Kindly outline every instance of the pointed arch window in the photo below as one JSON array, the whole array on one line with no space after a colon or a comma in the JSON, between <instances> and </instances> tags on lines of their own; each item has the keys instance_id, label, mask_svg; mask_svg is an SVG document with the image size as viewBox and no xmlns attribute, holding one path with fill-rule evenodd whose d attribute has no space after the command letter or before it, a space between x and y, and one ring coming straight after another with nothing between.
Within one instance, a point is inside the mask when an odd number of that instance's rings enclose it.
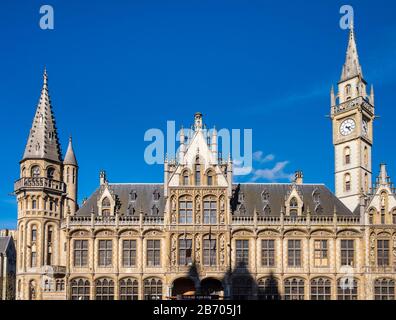
<instances>
[{"instance_id":1,"label":"pointed arch window","mask_svg":"<svg viewBox=\"0 0 396 320\"><path fill-rule=\"evenodd\" d=\"M186 186L189 185L189 177L188 170L186 170L183 172L182 179L182 184Z\"/></svg>"},{"instance_id":2,"label":"pointed arch window","mask_svg":"<svg viewBox=\"0 0 396 320\"><path fill-rule=\"evenodd\" d=\"M114 281L110 279L100 279L96 281L96 300L114 300Z\"/></svg>"},{"instance_id":3,"label":"pointed arch window","mask_svg":"<svg viewBox=\"0 0 396 320\"><path fill-rule=\"evenodd\" d=\"M347 97L346 100L350 100L351 98L351 96L350 96L352 92L351 93L352 89L352 87L349 83L345 88L345 93Z\"/></svg>"},{"instance_id":4,"label":"pointed arch window","mask_svg":"<svg viewBox=\"0 0 396 320\"><path fill-rule=\"evenodd\" d=\"M153 193L153 200L155 201L159 201L160 197L160 194L158 190L155 190Z\"/></svg>"},{"instance_id":5,"label":"pointed arch window","mask_svg":"<svg viewBox=\"0 0 396 320\"><path fill-rule=\"evenodd\" d=\"M139 289L138 282L136 279L130 278L126 278L128 279L124 279L120 280L120 299L123 300L138 300L138 293Z\"/></svg>"},{"instance_id":6,"label":"pointed arch window","mask_svg":"<svg viewBox=\"0 0 396 320\"><path fill-rule=\"evenodd\" d=\"M102 216L110 216L111 212L111 205L110 201L108 197L105 197L102 201Z\"/></svg>"},{"instance_id":7,"label":"pointed arch window","mask_svg":"<svg viewBox=\"0 0 396 320\"><path fill-rule=\"evenodd\" d=\"M71 281L71 299L74 300L89 300L90 298L90 283L88 280L79 278L81 279L75 279Z\"/></svg>"},{"instance_id":8,"label":"pointed arch window","mask_svg":"<svg viewBox=\"0 0 396 320\"><path fill-rule=\"evenodd\" d=\"M293 197L290 201L289 205L290 209L290 216L293 217L297 217L298 213L298 202L296 197Z\"/></svg>"},{"instance_id":9,"label":"pointed arch window","mask_svg":"<svg viewBox=\"0 0 396 320\"><path fill-rule=\"evenodd\" d=\"M135 190L132 190L130 193L130 197L131 201L136 201L137 197L137 194Z\"/></svg>"},{"instance_id":10,"label":"pointed arch window","mask_svg":"<svg viewBox=\"0 0 396 320\"><path fill-rule=\"evenodd\" d=\"M351 162L351 151L350 147L345 147L344 150L344 161L345 165L349 165Z\"/></svg>"},{"instance_id":11,"label":"pointed arch window","mask_svg":"<svg viewBox=\"0 0 396 320\"><path fill-rule=\"evenodd\" d=\"M207 184L208 186L212 186L214 181L213 173L210 169L210 171L208 171L207 176Z\"/></svg>"},{"instance_id":12,"label":"pointed arch window","mask_svg":"<svg viewBox=\"0 0 396 320\"><path fill-rule=\"evenodd\" d=\"M47 169L47 178L50 179L54 179L55 169L52 167L51 167Z\"/></svg>"},{"instance_id":13,"label":"pointed arch window","mask_svg":"<svg viewBox=\"0 0 396 320\"><path fill-rule=\"evenodd\" d=\"M32 167L31 172L31 176L34 178L40 177L40 173L41 171L39 166L36 165Z\"/></svg>"},{"instance_id":14,"label":"pointed arch window","mask_svg":"<svg viewBox=\"0 0 396 320\"><path fill-rule=\"evenodd\" d=\"M348 173L344 175L344 190L347 192L351 191L351 175Z\"/></svg>"}]
</instances>

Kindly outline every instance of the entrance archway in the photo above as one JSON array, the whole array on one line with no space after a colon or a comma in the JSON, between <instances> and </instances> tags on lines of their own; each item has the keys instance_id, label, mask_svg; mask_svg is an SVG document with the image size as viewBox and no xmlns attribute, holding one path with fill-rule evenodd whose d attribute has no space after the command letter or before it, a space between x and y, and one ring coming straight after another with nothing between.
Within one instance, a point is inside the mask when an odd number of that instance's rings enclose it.
<instances>
[{"instance_id":1,"label":"entrance archway","mask_svg":"<svg viewBox=\"0 0 396 320\"><path fill-rule=\"evenodd\" d=\"M207 296L215 296L219 297L219 298L224 296L224 289L221 281L217 279L213 278L206 278L201 281L201 291L202 295Z\"/></svg>"},{"instance_id":2,"label":"entrance archway","mask_svg":"<svg viewBox=\"0 0 396 320\"><path fill-rule=\"evenodd\" d=\"M192 279L188 278L177 278L173 283L172 291L172 295L173 297L188 296L192 296L196 294L196 290L194 281Z\"/></svg>"}]
</instances>

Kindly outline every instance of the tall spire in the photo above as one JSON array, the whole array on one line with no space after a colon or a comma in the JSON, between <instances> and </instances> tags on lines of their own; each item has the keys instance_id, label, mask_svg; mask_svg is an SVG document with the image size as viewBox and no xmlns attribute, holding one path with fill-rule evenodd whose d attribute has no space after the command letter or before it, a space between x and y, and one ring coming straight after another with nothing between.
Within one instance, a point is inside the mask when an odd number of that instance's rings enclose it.
<instances>
[{"instance_id":1,"label":"tall spire","mask_svg":"<svg viewBox=\"0 0 396 320\"><path fill-rule=\"evenodd\" d=\"M362 69L360 64L358 55L356 41L355 39L354 24L352 20L350 27L349 40L346 56L346 60L344 64L340 81L344 81L354 77L359 76L363 77Z\"/></svg>"},{"instance_id":2,"label":"tall spire","mask_svg":"<svg viewBox=\"0 0 396 320\"><path fill-rule=\"evenodd\" d=\"M68 148L67 149L63 163L63 164L67 165L71 165L78 166L75 154L73 149L72 142L72 137L70 137L69 140Z\"/></svg>"},{"instance_id":3,"label":"tall spire","mask_svg":"<svg viewBox=\"0 0 396 320\"><path fill-rule=\"evenodd\" d=\"M25 149L24 155L22 160L29 159L44 159L61 162L61 154L60 145L57 132L55 120L54 116L48 91L48 78L46 69L44 69L43 78L43 84L39 101Z\"/></svg>"}]
</instances>

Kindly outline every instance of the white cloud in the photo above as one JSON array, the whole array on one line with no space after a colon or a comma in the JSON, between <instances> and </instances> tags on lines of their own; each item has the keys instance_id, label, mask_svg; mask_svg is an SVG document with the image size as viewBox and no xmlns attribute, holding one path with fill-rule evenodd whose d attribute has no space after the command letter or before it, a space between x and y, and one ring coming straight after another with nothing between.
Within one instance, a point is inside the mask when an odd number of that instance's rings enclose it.
<instances>
[{"instance_id":1,"label":"white cloud","mask_svg":"<svg viewBox=\"0 0 396 320\"><path fill-rule=\"evenodd\" d=\"M291 180L292 178L292 174L287 173L284 169L289 163L288 161L285 161L281 162L277 162L273 168L267 169L269 168L263 169L253 169L252 172L253 177L249 180L252 182L263 179L271 182L275 182L279 180Z\"/></svg>"},{"instance_id":2,"label":"white cloud","mask_svg":"<svg viewBox=\"0 0 396 320\"><path fill-rule=\"evenodd\" d=\"M291 180L294 176L286 171L286 167L289 163L289 161L276 162L273 167L267 168L261 168L262 164L267 164L275 160L275 155L270 153L266 155L263 151L260 150L253 153L253 160L256 168L250 168L242 173L239 175L250 176L249 182L256 182L260 180L272 182L276 182L282 180ZM239 169L240 171L242 163L236 162L234 164L238 171Z\"/></svg>"}]
</instances>

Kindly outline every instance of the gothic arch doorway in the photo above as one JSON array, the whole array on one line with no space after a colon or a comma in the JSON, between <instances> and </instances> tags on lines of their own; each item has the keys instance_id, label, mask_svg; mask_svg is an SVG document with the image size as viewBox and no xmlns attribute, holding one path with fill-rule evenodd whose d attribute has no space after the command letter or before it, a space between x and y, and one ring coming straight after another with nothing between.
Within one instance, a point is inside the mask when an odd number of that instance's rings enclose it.
<instances>
[{"instance_id":1,"label":"gothic arch doorway","mask_svg":"<svg viewBox=\"0 0 396 320\"><path fill-rule=\"evenodd\" d=\"M202 295L206 296L210 296L218 298L220 298L224 296L224 289L221 281L217 279L213 278L206 278L201 281L201 291Z\"/></svg>"},{"instance_id":2,"label":"gothic arch doorway","mask_svg":"<svg viewBox=\"0 0 396 320\"><path fill-rule=\"evenodd\" d=\"M172 288L172 297L181 298L184 296L195 296L196 292L195 284L193 280L189 278L179 278L175 280L174 280Z\"/></svg>"}]
</instances>

